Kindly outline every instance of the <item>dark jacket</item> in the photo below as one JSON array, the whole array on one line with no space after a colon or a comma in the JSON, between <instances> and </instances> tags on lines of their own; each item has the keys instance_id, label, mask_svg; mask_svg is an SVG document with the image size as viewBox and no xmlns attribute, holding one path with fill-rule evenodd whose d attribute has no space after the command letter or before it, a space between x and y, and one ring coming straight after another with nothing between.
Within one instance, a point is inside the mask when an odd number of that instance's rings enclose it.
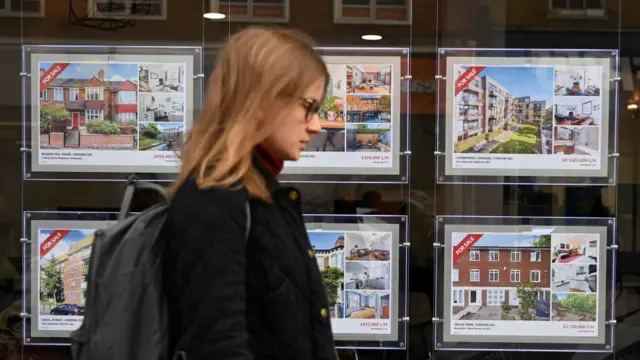
<instances>
[{"instance_id":1,"label":"dark jacket","mask_svg":"<svg viewBox=\"0 0 640 360\"><path fill-rule=\"evenodd\" d=\"M335 360L336 356L331 329L326 295L318 266L308 238L301 212L299 193L295 189L281 187L263 161L256 157L255 164L263 174L273 195L273 205L254 199L250 200L251 224L249 240L245 245L246 203L249 194L243 189L234 190L228 189L199 190L193 180L185 183L172 200L163 234L169 241L164 263L165 286L168 295L169 321L171 329L171 345L186 351L188 360L272 359L277 360Z\"/></svg>"}]
</instances>

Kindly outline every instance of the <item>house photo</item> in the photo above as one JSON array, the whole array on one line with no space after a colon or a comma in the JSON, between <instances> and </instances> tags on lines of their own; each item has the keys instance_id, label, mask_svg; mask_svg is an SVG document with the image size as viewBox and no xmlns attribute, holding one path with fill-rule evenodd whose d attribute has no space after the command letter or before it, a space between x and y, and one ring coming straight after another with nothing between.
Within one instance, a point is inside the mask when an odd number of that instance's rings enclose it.
<instances>
[{"instance_id":1,"label":"house photo","mask_svg":"<svg viewBox=\"0 0 640 360\"><path fill-rule=\"evenodd\" d=\"M581 155L599 156L599 127L576 127L556 126L554 129L554 137L553 148L554 154Z\"/></svg>"},{"instance_id":2,"label":"house photo","mask_svg":"<svg viewBox=\"0 0 640 360\"><path fill-rule=\"evenodd\" d=\"M556 97L556 102L554 105L554 121L555 125L568 126L594 126L601 125L601 98L581 98L565 97Z\"/></svg>"},{"instance_id":3,"label":"house photo","mask_svg":"<svg viewBox=\"0 0 640 360\"><path fill-rule=\"evenodd\" d=\"M371 262L347 261L345 268L345 281L344 286L345 290L389 290L391 285L390 282L390 262Z\"/></svg>"},{"instance_id":4,"label":"house photo","mask_svg":"<svg viewBox=\"0 0 640 360\"><path fill-rule=\"evenodd\" d=\"M345 262L344 246L345 240L345 233L340 231L324 231L319 230L307 232L319 268L322 273L329 304L329 312L331 318L344 318L344 299L343 295ZM324 276L326 272L330 276Z\"/></svg>"},{"instance_id":5,"label":"house photo","mask_svg":"<svg viewBox=\"0 0 640 360\"><path fill-rule=\"evenodd\" d=\"M583 264L561 263L557 263L552 265L552 272L553 292L573 292L588 293L597 292L597 264Z\"/></svg>"},{"instance_id":6,"label":"house photo","mask_svg":"<svg viewBox=\"0 0 640 360\"><path fill-rule=\"evenodd\" d=\"M500 320L506 315L518 314L522 304L518 292L524 286L535 294L535 307L525 310L534 319L544 319L549 317L548 301L550 296L551 280L550 266L551 262L551 241L549 235L529 235L505 233L486 233L451 266L451 292L452 313L456 319L489 320ZM467 234L459 233L453 235L454 246L462 241ZM503 304L509 308L509 314L504 314Z\"/></svg>"},{"instance_id":7,"label":"house photo","mask_svg":"<svg viewBox=\"0 0 640 360\"><path fill-rule=\"evenodd\" d=\"M151 123L141 123L139 137L140 135L140 146L139 150L144 151L179 151L184 134L184 123L173 123L153 122Z\"/></svg>"},{"instance_id":8,"label":"house photo","mask_svg":"<svg viewBox=\"0 0 640 360\"><path fill-rule=\"evenodd\" d=\"M139 67L139 74L140 92L157 93L185 93L185 64L175 64L165 63L159 64L155 63L153 64L141 64Z\"/></svg>"},{"instance_id":9,"label":"house photo","mask_svg":"<svg viewBox=\"0 0 640 360\"><path fill-rule=\"evenodd\" d=\"M346 291L345 296L345 318L354 319L390 319L390 293L387 291Z\"/></svg>"},{"instance_id":10,"label":"house photo","mask_svg":"<svg viewBox=\"0 0 640 360\"><path fill-rule=\"evenodd\" d=\"M364 123L368 124L391 123L391 95L347 95L347 108L346 121L350 123Z\"/></svg>"},{"instance_id":11,"label":"house photo","mask_svg":"<svg viewBox=\"0 0 640 360\"><path fill-rule=\"evenodd\" d=\"M361 231L359 232L348 232L346 235L347 260L356 261L389 261L391 258L391 248L392 234L389 232L369 232Z\"/></svg>"},{"instance_id":12,"label":"house photo","mask_svg":"<svg viewBox=\"0 0 640 360\"><path fill-rule=\"evenodd\" d=\"M597 264L599 249L599 234L554 234L552 237L552 254L553 258L552 262L555 264Z\"/></svg>"},{"instance_id":13,"label":"house photo","mask_svg":"<svg viewBox=\"0 0 640 360\"><path fill-rule=\"evenodd\" d=\"M120 150L133 150L137 144L135 134L138 118L138 100L137 65L125 63L104 64L100 63L71 63L39 93L39 106L40 148L45 149L74 148ZM41 76L47 76L54 64L50 62L39 62Z\"/></svg>"},{"instance_id":14,"label":"house photo","mask_svg":"<svg viewBox=\"0 0 640 360\"><path fill-rule=\"evenodd\" d=\"M391 128L390 124L349 124L346 131L346 150L352 152L391 152Z\"/></svg>"},{"instance_id":15,"label":"house photo","mask_svg":"<svg viewBox=\"0 0 640 360\"><path fill-rule=\"evenodd\" d=\"M388 64L369 64L367 65L359 64L346 65L346 71L347 93L352 94L366 94L391 95L391 82L392 66Z\"/></svg>"},{"instance_id":16,"label":"house photo","mask_svg":"<svg viewBox=\"0 0 640 360\"><path fill-rule=\"evenodd\" d=\"M541 126L552 120L547 110L553 100L553 68L542 66L487 66L455 96L453 114L454 151L459 153L541 154L545 152L543 143L540 139ZM456 77L462 76L469 66L455 66Z\"/></svg>"},{"instance_id":17,"label":"house photo","mask_svg":"<svg viewBox=\"0 0 640 360\"><path fill-rule=\"evenodd\" d=\"M597 66L556 66L555 71L555 85L554 90L556 96L600 96L602 83L602 69Z\"/></svg>"}]
</instances>

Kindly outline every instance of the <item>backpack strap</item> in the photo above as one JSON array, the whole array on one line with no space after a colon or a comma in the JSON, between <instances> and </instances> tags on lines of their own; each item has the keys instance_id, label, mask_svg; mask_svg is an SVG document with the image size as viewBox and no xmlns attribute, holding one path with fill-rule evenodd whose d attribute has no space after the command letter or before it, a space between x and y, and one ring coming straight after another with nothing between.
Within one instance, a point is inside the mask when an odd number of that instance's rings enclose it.
<instances>
[{"instance_id":1,"label":"backpack strap","mask_svg":"<svg viewBox=\"0 0 640 360\"><path fill-rule=\"evenodd\" d=\"M142 182L134 180L129 180L127 184L123 198L121 203L118 221L126 219L129 214L131 203L136 190L150 190L160 194L165 201L169 200L166 190L161 186L157 184L149 182Z\"/></svg>"},{"instance_id":2,"label":"backpack strap","mask_svg":"<svg viewBox=\"0 0 640 360\"><path fill-rule=\"evenodd\" d=\"M246 204L245 209L246 207L246 223L245 238L245 242L248 242L249 237L251 228L251 213L249 201L247 201Z\"/></svg>"}]
</instances>

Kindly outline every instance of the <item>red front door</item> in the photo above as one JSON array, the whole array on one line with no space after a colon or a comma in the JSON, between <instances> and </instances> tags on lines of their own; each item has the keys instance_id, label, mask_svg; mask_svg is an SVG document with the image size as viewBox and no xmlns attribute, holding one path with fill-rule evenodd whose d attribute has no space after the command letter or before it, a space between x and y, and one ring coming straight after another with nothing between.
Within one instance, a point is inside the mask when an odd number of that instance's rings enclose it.
<instances>
[{"instance_id":1,"label":"red front door","mask_svg":"<svg viewBox=\"0 0 640 360\"><path fill-rule=\"evenodd\" d=\"M79 123L80 119L79 114L78 112L73 112L72 115L72 128L74 129L78 129L79 127Z\"/></svg>"}]
</instances>

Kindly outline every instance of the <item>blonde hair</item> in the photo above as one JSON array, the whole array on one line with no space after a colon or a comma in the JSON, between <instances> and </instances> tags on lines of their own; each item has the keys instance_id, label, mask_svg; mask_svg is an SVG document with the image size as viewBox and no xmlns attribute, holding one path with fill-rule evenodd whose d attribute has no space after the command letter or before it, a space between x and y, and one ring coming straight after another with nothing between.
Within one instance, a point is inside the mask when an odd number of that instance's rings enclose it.
<instances>
[{"instance_id":1,"label":"blonde hair","mask_svg":"<svg viewBox=\"0 0 640 360\"><path fill-rule=\"evenodd\" d=\"M266 115L274 109L265 109L265 106L272 106L285 100L285 109L298 105L306 90L319 80L328 80L327 68L320 55L316 53L309 38L297 31L285 29L264 27L249 27L231 36L218 58L216 66L209 81L203 108L197 121L189 132L181 153L181 171L176 182L170 190L173 195L188 178L194 175L199 188L228 187L241 181L252 197L271 201L270 193L263 178L252 164L253 149L280 128L278 121Z\"/></svg>"}]
</instances>

